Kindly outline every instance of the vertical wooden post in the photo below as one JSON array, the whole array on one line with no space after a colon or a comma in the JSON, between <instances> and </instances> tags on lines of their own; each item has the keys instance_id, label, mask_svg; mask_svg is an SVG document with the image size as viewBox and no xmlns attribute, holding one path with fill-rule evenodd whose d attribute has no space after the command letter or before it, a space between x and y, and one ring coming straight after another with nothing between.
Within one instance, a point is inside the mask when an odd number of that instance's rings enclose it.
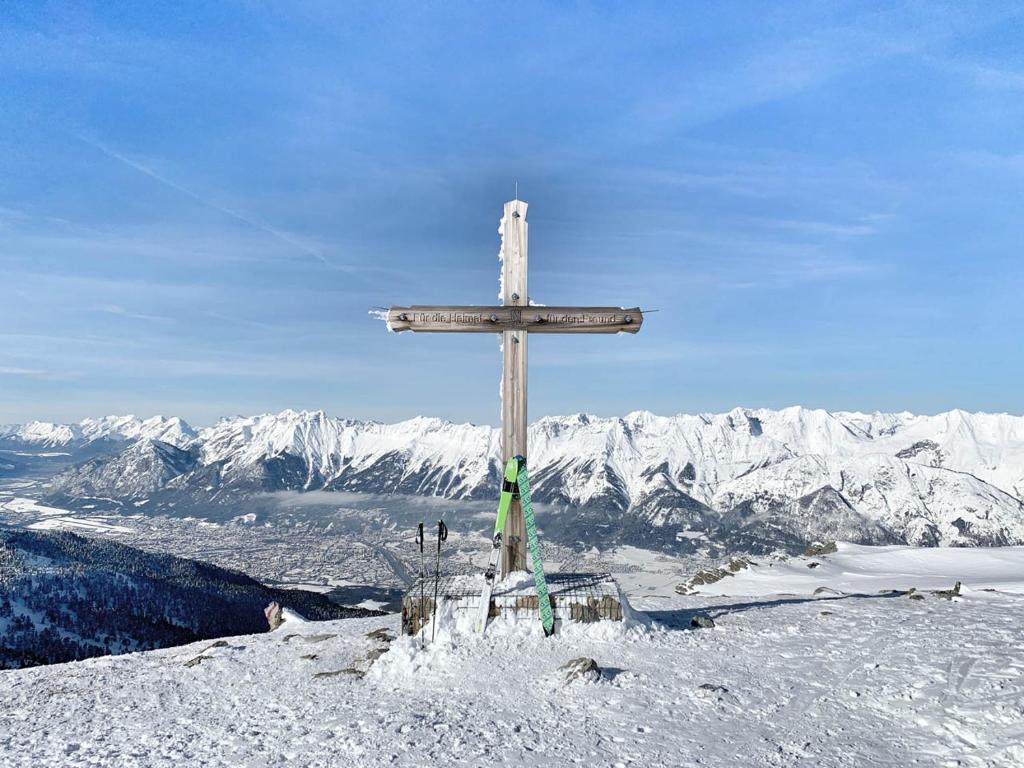
<instances>
[{"instance_id":1,"label":"vertical wooden post","mask_svg":"<svg viewBox=\"0 0 1024 768\"><path fill-rule=\"evenodd\" d=\"M527 456L527 332L518 330L502 332L503 356L502 393L502 461L517 455ZM527 278L527 251L528 227L526 221L527 203L517 200L505 203L502 237L502 305L528 307ZM527 554L525 524L519 500L514 500L508 514L503 537L505 549L502 559L502 578L513 570L525 570L527 566Z\"/></svg>"}]
</instances>

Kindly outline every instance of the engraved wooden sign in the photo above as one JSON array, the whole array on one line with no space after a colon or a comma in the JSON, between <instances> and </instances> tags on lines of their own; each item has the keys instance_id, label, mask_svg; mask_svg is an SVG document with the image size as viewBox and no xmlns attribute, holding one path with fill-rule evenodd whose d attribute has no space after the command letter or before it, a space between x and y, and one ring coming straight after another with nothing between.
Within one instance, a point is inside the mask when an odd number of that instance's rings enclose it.
<instances>
[{"instance_id":1,"label":"engraved wooden sign","mask_svg":"<svg viewBox=\"0 0 1024 768\"><path fill-rule=\"evenodd\" d=\"M616 307L539 307L414 305L409 307L392 307L388 313L388 324L391 331L498 333L508 330L522 330L534 333L638 333L644 320L640 308L625 309Z\"/></svg>"},{"instance_id":2,"label":"engraved wooden sign","mask_svg":"<svg viewBox=\"0 0 1024 768\"><path fill-rule=\"evenodd\" d=\"M644 320L640 308L559 306L536 306L529 303L527 288L527 261L528 227L526 221L528 204L517 199L506 203L501 224L502 242L501 306L461 305L431 305L395 306L388 309L387 318L389 330L436 333L493 333L502 335L503 368L502 381L502 466L509 457L520 455L527 457L527 348L529 335L538 333L597 334L638 333ZM510 508L503 537L502 578L512 571L527 569L526 533L522 512L517 499Z\"/></svg>"}]
</instances>

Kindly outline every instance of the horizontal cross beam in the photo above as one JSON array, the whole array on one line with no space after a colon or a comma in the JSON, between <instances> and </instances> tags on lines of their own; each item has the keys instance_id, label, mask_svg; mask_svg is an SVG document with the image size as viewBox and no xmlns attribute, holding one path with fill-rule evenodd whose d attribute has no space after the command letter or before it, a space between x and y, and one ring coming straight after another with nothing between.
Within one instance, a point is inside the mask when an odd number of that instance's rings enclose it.
<instances>
[{"instance_id":1,"label":"horizontal cross beam","mask_svg":"<svg viewBox=\"0 0 1024 768\"><path fill-rule=\"evenodd\" d=\"M616 307L491 306L466 305L462 306L418 306L392 307L388 312L388 326L391 331L497 333L508 331L527 331L531 333L638 333L644 319L640 308L627 309Z\"/></svg>"}]
</instances>

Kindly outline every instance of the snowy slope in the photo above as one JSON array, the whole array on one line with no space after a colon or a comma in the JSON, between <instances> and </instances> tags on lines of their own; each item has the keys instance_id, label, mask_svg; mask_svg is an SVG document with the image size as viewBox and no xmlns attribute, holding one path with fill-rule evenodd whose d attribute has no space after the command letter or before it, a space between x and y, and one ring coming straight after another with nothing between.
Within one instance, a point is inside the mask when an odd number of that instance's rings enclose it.
<instances>
[{"instance_id":1,"label":"snowy slope","mask_svg":"<svg viewBox=\"0 0 1024 768\"><path fill-rule=\"evenodd\" d=\"M389 644L367 636L383 625L396 632L399 617L308 624L287 622L275 633L234 638L221 648L210 643L0 674L5 696L0 712L6 764L13 768L79 765L110 766L413 766L438 765L774 767L905 766L909 765L1014 768L1024 764L1021 718L1024 705L1024 603L1019 595L966 589L960 600L870 594L814 596L814 587L846 587L850 571L873 585L889 583L918 567L900 551L841 550L842 568L820 574L795 560L791 566L815 574L796 594L788 570L756 584L757 597L659 596L634 606L650 609L653 626L590 625L544 640L538 626L496 627L486 636L447 636L424 651L403 637ZM987 572L986 583L1024 587L1022 550L946 550L947 579L965 571ZM600 676L564 684L558 667L579 656L592 657L604 670ZM715 629L690 630L689 620L698 611L714 618Z\"/></svg>"},{"instance_id":2,"label":"snowy slope","mask_svg":"<svg viewBox=\"0 0 1024 768\"><path fill-rule=\"evenodd\" d=\"M76 425L63 425L44 422L35 421L20 425L7 425L0 430L0 439L45 447L51 447L64 446L82 439L81 429Z\"/></svg>"},{"instance_id":3,"label":"snowy slope","mask_svg":"<svg viewBox=\"0 0 1024 768\"><path fill-rule=\"evenodd\" d=\"M592 527L614 518L617 543L639 543L655 534L662 546L684 546L688 532L701 531L739 547L798 548L811 539L836 538L863 542L937 545L1004 545L1024 542L1024 418L1000 414L970 414L958 411L937 415L837 413L794 407L781 410L735 409L727 413L662 417L639 411L617 419L582 415L540 419L530 430L530 466L535 500L579 512L574 524ZM426 495L457 499L484 499L493 496L498 474L499 434L491 428L421 417L392 425L331 418L322 412L289 412L225 419L188 440L168 426L177 444L186 443L192 459L178 462L171 451L156 451L159 468L128 455L100 459L55 478L54 490L62 501L93 496L136 499L153 496L156 510L164 493L177 505L232 504L266 491L319 489Z\"/></svg>"},{"instance_id":4,"label":"snowy slope","mask_svg":"<svg viewBox=\"0 0 1024 768\"><path fill-rule=\"evenodd\" d=\"M963 596L990 590L1024 596L1024 547L978 548L919 548L903 546L869 547L839 541L836 552L814 557L802 557L783 560L756 560L733 575L712 583L693 587L693 592L705 595L743 597L763 597L781 594L811 595L823 587L849 594L876 594L884 590L937 590L950 588L955 581L961 581Z\"/></svg>"},{"instance_id":5,"label":"snowy slope","mask_svg":"<svg viewBox=\"0 0 1024 768\"><path fill-rule=\"evenodd\" d=\"M190 425L180 418L156 416L146 419L140 419L134 416L109 416L98 420L86 419L79 424L83 437L90 442L102 439L131 441L143 439L148 440L156 440L179 447L185 447L196 437L196 433Z\"/></svg>"},{"instance_id":6,"label":"snowy slope","mask_svg":"<svg viewBox=\"0 0 1024 768\"><path fill-rule=\"evenodd\" d=\"M490 428L421 417L393 425L329 418L323 411L301 412L288 410L279 414L223 420L215 426L201 431L199 437L203 464L221 464L226 477L243 474L271 457L286 456L301 460L307 471L302 487L306 489L326 486L356 490L403 490L455 497L466 496L487 482L491 459L498 453L498 433ZM397 475L388 469L389 462L402 467Z\"/></svg>"}]
</instances>

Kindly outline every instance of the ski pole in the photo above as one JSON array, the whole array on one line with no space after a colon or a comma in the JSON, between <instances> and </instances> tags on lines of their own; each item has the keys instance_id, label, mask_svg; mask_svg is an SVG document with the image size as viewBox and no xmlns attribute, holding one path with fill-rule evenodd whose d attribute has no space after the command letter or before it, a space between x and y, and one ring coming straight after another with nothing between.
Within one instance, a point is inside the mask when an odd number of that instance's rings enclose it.
<instances>
[{"instance_id":1,"label":"ski pole","mask_svg":"<svg viewBox=\"0 0 1024 768\"><path fill-rule=\"evenodd\" d=\"M437 622L438 606L438 592L439 570L441 543L447 540L448 530L443 520L439 519L438 524L438 531L437 548L435 570L435 579L434 602L432 629L432 643L434 640Z\"/></svg>"},{"instance_id":2,"label":"ski pole","mask_svg":"<svg viewBox=\"0 0 1024 768\"><path fill-rule=\"evenodd\" d=\"M420 522L417 530L416 539L419 549L420 564L419 575L420 587L419 618L421 625L420 630L421 648L425 647L425 603L424 584L425 580L424 557L424 523Z\"/></svg>"}]
</instances>

